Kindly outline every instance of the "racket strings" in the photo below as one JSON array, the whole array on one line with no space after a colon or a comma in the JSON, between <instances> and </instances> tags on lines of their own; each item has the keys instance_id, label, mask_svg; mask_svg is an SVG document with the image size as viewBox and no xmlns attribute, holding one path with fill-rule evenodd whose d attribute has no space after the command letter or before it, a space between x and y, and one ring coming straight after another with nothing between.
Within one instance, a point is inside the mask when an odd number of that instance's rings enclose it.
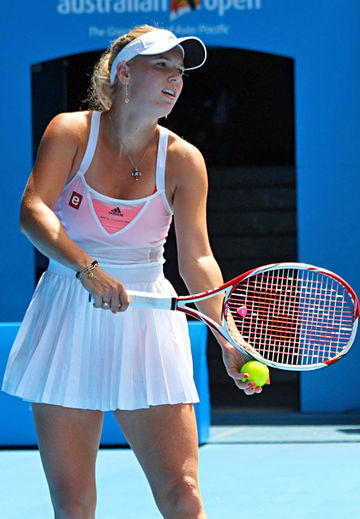
<instances>
[{"instance_id":1,"label":"racket strings","mask_svg":"<svg viewBox=\"0 0 360 519\"><path fill-rule=\"evenodd\" d=\"M334 279L319 272L293 269L284 269L280 271L270 271L261 273L247 279L234 288L227 303L227 307L238 332L267 360L278 363L293 365L315 364L328 361L340 354L350 340L353 324L353 303L346 289ZM237 310L245 306L247 311L245 316L240 316ZM235 341L237 335L231 332L231 322L227 318L230 331Z\"/></svg>"}]
</instances>

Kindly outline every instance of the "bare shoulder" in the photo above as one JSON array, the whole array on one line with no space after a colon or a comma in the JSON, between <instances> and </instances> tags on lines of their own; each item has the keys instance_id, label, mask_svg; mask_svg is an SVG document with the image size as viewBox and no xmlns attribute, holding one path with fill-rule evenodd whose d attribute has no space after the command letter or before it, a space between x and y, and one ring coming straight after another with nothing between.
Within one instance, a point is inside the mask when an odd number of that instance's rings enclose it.
<instances>
[{"instance_id":1,"label":"bare shoulder","mask_svg":"<svg viewBox=\"0 0 360 519\"><path fill-rule=\"evenodd\" d=\"M86 148L90 129L91 119L91 112L82 112L62 113L54 117L49 123L42 138L38 152L36 166L45 162L47 168L49 165L49 161L55 161L58 166L62 165L67 174L68 181L77 170L80 164Z\"/></svg>"},{"instance_id":2,"label":"bare shoulder","mask_svg":"<svg viewBox=\"0 0 360 519\"><path fill-rule=\"evenodd\" d=\"M173 182L176 182L176 188L191 181L193 184L197 181L202 184L206 184L207 176L205 161L203 156L199 149L184 139L169 130L167 162L167 174Z\"/></svg>"},{"instance_id":3,"label":"bare shoulder","mask_svg":"<svg viewBox=\"0 0 360 519\"><path fill-rule=\"evenodd\" d=\"M75 142L80 142L88 132L90 125L91 113L87 111L82 112L71 112L59 114L52 119L45 130L44 137L54 137L67 140L72 140Z\"/></svg>"},{"instance_id":4,"label":"bare shoulder","mask_svg":"<svg viewBox=\"0 0 360 519\"><path fill-rule=\"evenodd\" d=\"M176 161L182 161L189 162L196 164L204 164L204 159L199 149L190 143L173 132L169 131L168 151L169 159L175 158Z\"/></svg>"}]
</instances>

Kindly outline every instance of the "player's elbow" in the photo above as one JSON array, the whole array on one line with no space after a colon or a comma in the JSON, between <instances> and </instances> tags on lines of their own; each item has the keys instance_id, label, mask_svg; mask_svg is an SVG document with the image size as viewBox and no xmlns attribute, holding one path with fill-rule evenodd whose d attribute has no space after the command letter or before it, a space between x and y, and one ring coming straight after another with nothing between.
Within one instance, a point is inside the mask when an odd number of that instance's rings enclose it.
<instances>
[{"instance_id":1,"label":"player's elbow","mask_svg":"<svg viewBox=\"0 0 360 519\"><path fill-rule=\"evenodd\" d=\"M29 200L23 198L20 209L19 227L21 232L26 235L33 224L36 221L37 207L36 203L33 203Z\"/></svg>"},{"instance_id":2,"label":"player's elbow","mask_svg":"<svg viewBox=\"0 0 360 519\"><path fill-rule=\"evenodd\" d=\"M179 259L178 263L179 269L179 273L182 279L184 280L185 284L195 276L195 277L199 274L202 269L206 269L209 263L210 257L208 256L197 256L187 255L186 258Z\"/></svg>"},{"instance_id":3,"label":"player's elbow","mask_svg":"<svg viewBox=\"0 0 360 519\"><path fill-rule=\"evenodd\" d=\"M178 256L178 267L179 273L182 279L185 280L188 274L191 270L193 268L196 266L196 259L192 257L188 256L189 257L184 257L180 256Z\"/></svg>"},{"instance_id":4,"label":"player's elbow","mask_svg":"<svg viewBox=\"0 0 360 519\"><path fill-rule=\"evenodd\" d=\"M25 203L22 203L20 209L19 227L20 231L24 234L26 234L27 225L29 224L29 209Z\"/></svg>"}]
</instances>

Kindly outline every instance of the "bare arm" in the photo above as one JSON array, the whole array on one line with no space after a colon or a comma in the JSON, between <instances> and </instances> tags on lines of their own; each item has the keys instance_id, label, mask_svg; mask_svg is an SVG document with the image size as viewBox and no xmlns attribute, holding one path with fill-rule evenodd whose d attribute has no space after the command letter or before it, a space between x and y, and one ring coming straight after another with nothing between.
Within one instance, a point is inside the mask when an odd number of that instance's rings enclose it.
<instances>
[{"instance_id":1,"label":"bare arm","mask_svg":"<svg viewBox=\"0 0 360 519\"><path fill-rule=\"evenodd\" d=\"M20 229L38 249L47 256L74 270L74 274L91 263L93 259L88 254L72 241L53 210L60 196L67 181L73 175L79 155L83 150L81 145L82 134L87 134L85 114L61 114L52 120L45 132L40 146L38 156L24 193L21 204L20 219ZM85 276L82 281L83 285L94 297L97 307L101 306L103 301L111 301L114 312L121 302L123 311L127 306L128 302L126 294L121 284L109 276L98 267L93 271L94 277L90 280Z\"/></svg>"},{"instance_id":2,"label":"bare arm","mask_svg":"<svg viewBox=\"0 0 360 519\"><path fill-rule=\"evenodd\" d=\"M175 226L177 242L178 261L180 274L184 281L190 293L197 293L220 285L224 282L220 269L212 253L208 237L206 218L207 177L205 165L201 154L195 149L190 151L186 161L182 167L182 173L176 189L173 205ZM217 322L221 323L221 304L223 298L221 294L219 296L199 302L198 305L200 310L208 315Z\"/></svg>"},{"instance_id":3,"label":"bare arm","mask_svg":"<svg viewBox=\"0 0 360 519\"><path fill-rule=\"evenodd\" d=\"M182 160L177 160L179 167L178 179L173 201L174 216L178 254L179 271L190 293L198 293L218 286L223 283L222 274L211 250L207 230L206 216L207 178L205 163L199 151L187 144L186 149L182 156ZM242 354L221 336L214 333L222 349L224 363L228 373L234 380L235 384L247 394L260 393L262 388L255 388L249 383L240 382L244 375L240 373L241 366L250 359ZM201 301L197 305L200 311L209 316L216 322L221 323L221 315L223 294Z\"/></svg>"},{"instance_id":4,"label":"bare arm","mask_svg":"<svg viewBox=\"0 0 360 519\"><path fill-rule=\"evenodd\" d=\"M65 184L71 174L74 160L78 151L79 142L72 127L74 122L69 120L68 114L64 114L57 117L50 123L43 136L36 161L22 198L20 216L20 229L41 252L47 256L56 260L77 272L93 260L71 240L55 214L53 209L62 192Z\"/></svg>"}]
</instances>

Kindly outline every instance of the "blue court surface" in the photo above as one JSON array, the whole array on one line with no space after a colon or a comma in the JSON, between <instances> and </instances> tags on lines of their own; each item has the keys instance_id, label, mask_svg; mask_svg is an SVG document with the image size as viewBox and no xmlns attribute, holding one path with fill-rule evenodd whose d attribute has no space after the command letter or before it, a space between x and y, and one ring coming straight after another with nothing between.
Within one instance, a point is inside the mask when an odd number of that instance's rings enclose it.
<instances>
[{"instance_id":1,"label":"blue court surface","mask_svg":"<svg viewBox=\"0 0 360 519\"><path fill-rule=\"evenodd\" d=\"M269 417L261 423L252 422L227 425L215 425L211 427L211 437L207 444L200 447L200 479L203 499L209 519L221 519L233 517L247 517L253 519L301 519L336 519L360 517L360 417L335 420L297 420L288 416L285 420ZM97 466L98 498L97 519L157 519L161 517L154 504L146 481L130 449L126 448L100 449ZM53 517L46 482L42 472L39 456L37 450L1 450L0 455L0 515L2 519L45 519Z\"/></svg>"}]
</instances>

